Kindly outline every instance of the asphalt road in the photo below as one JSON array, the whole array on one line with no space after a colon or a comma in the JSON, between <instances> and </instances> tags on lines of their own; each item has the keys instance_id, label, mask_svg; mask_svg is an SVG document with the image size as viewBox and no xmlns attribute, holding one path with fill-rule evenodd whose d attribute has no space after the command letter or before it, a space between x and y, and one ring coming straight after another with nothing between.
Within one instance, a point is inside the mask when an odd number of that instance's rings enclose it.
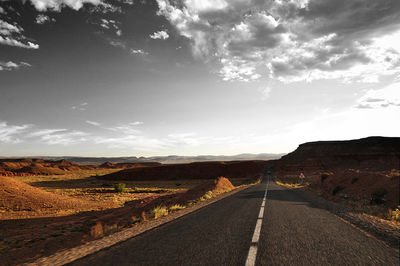
<instances>
[{"instance_id":1,"label":"asphalt road","mask_svg":"<svg viewBox=\"0 0 400 266\"><path fill-rule=\"evenodd\" d=\"M251 263L248 257L251 252L255 259L255 265L399 265L399 253L381 242L367 235L325 210L316 208L311 204L303 199L296 193L275 184L266 177L261 184L242 191L208 206L148 232L72 263L72 265L245 265L246 261ZM255 228L258 220L260 226L259 235L254 243ZM260 211L267 186L268 186L263 214ZM252 252L248 251L252 245Z\"/></svg>"}]
</instances>

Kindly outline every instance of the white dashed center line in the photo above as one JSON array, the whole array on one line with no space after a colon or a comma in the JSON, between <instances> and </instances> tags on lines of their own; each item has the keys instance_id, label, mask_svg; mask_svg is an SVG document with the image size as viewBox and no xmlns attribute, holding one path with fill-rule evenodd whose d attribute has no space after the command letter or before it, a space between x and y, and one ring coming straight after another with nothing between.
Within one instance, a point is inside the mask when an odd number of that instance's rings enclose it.
<instances>
[{"instance_id":1,"label":"white dashed center line","mask_svg":"<svg viewBox=\"0 0 400 266\"><path fill-rule=\"evenodd\" d=\"M269 179L269 175L268 178L266 188L263 199L260 209L255 228L253 235L251 244L249 250L248 256L246 262L245 266L253 266L255 265L258 246L258 241L259 241L262 224L264 214L264 210L265 206L267 193L268 189Z\"/></svg>"}]
</instances>

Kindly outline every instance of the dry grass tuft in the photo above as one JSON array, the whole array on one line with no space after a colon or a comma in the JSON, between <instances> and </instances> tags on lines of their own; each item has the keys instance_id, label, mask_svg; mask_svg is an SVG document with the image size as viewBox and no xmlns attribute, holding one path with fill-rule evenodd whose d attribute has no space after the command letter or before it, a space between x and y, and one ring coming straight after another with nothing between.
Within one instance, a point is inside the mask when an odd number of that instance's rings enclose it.
<instances>
[{"instance_id":1,"label":"dry grass tuft","mask_svg":"<svg viewBox=\"0 0 400 266\"><path fill-rule=\"evenodd\" d=\"M168 215L168 209L164 206L159 206L157 207L152 210L151 210L149 214L150 218L154 218L155 219Z\"/></svg>"},{"instance_id":2,"label":"dry grass tuft","mask_svg":"<svg viewBox=\"0 0 400 266\"><path fill-rule=\"evenodd\" d=\"M207 191L200 199L200 201L203 201L208 200L216 196L215 195L212 191Z\"/></svg>"},{"instance_id":3,"label":"dry grass tuft","mask_svg":"<svg viewBox=\"0 0 400 266\"><path fill-rule=\"evenodd\" d=\"M290 188L300 188L305 187L309 185L310 184L306 182L302 183L295 183L297 182L293 183L284 182L282 181L278 180L277 179L276 184Z\"/></svg>"},{"instance_id":4,"label":"dry grass tuft","mask_svg":"<svg viewBox=\"0 0 400 266\"><path fill-rule=\"evenodd\" d=\"M187 207L179 204L176 204L172 206L169 208L169 212L170 210L171 212L179 210L184 209Z\"/></svg>"}]
</instances>

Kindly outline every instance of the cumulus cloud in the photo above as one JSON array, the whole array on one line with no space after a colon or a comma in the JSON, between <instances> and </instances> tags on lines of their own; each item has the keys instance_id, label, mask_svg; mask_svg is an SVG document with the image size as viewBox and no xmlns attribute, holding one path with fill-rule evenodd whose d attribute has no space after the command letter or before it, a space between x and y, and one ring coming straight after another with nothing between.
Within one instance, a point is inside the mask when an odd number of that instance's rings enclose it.
<instances>
[{"instance_id":1,"label":"cumulus cloud","mask_svg":"<svg viewBox=\"0 0 400 266\"><path fill-rule=\"evenodd\" d=\"M38 24L44 24L50 22L54 22L57 21L53 18L51 18L48 16L43 14L39 14L36 18L35 22Z\"/></svg>"},{"instance_id":2,"label":"cumulus cloud","mask_svg":"<svg viewBox=\"0 0 400 266\"><path fill-rule=\"evenodd\" d=\"M355 107L359 109L375 109L393 107L400 108L400 82L396 82L398 83L393 83L381 89L377 90L369 90L358 100L358 104Z\"/></svg>"},{"instance_id":3,"label":"cumulus cloud","mask_svg":"<svg viewBox=\"0 0 400 266\"><path fill-rule=\"evenodd\" d=\"M263 77L277 79L284 82L309 81L321 79L339 79L345 82L377 82L383 75L400 75L400 47L396 44L400 42L400 2L395 0L376 1L372 0L337 1L323 0L304 0L268 1L248 0L244 1L204 0L183 0L177 1L157 0L159 7L158 14L163 16L175 26L179 34L190 39L193 53L196 57L220 65L218 72L224 80L249 81L259 79Z\"/></svg>"},{"instance_id":4,"label":"cumulus cloud","mask_svg":"<svg viewBox=\"0 0 400 266\"><path fill-rule=\"evenodd\" d=\"M120 24L118 21L110 19L109 20L102 18L99 23L100 27L106 30L109 30L114 32L117 36L121 36L122 35L122 31L120 28Z\"/></svg>"},{"instance_id":5,"label":"cumulus cloud","mask_svg":"<svg viewBox=\"0 0 400 266\"><path fill-rule=\"evenodd\" d=\"M141 49L132 49L130 50L131 54L142 55L148 55L148 52L145 51Z\"/></svg>"},{"instance_id":6,"label":"cumulus cloud","mask_svg":"<svg viewBox=\"0 0 400 266\"><path fill-rule=\"evenodd\" d=\"M50 10L55 11L59 11L64 7L66 6L71 8L75 10L78 10L82 8L84 4L89 4L98 5L103 3L103 1L101 0L30 0L30 1L36 9L36 10L41 11L45 11Z\"/></svg>"},{"instance_id":7,"label":"cumulus cloud","mask_svg":"<svg viewBox=\"0 0 400 266\"><path fill-rule=\"evenodd\" d=\"M98 4L93 6L90 10L92 11L90 12L103 13L103 14L110 13L122 13L122 8L119 6L114 5L109 3L107 3L103 1Z\"/></svg>"},{"instance_id":8,"label":"cumulus cloud","mask_svg":"<svg viewBox=\"0 0 400 266\"><path fill-rule=\"evenodd\" d=\"M17 70L23 67L28 67L32 66L30 64L25 62L15 63L11 61L5 62L0 61L0 71L5 70L11 71L12 70Z\"/></svg>"},{"instance_id":9,"label":"cumulus cloud","mask_svg":"<svg viewBox=\"0 0 400 266\"><path fill-rule=\"evenodd\" d=\"M23 34L23 29L19 25L10 23L1 19L0 20L0 44L1 44L23 48L34 49L38 49L39 45L32 42L27 39Z\"/></svg>"},{"instance_id":10,"label":"cumulus cloud","mask_svg":"<svg viewBox=\"0 0 400 266\"><path fill-rule=\"evenodd\" d=\"M153 34L149 35L150 38L155 39L160 39L165 40L169 38L169 35L167 31L166 30L163 30L155 32Z\"/></svg>"}]
</instances>

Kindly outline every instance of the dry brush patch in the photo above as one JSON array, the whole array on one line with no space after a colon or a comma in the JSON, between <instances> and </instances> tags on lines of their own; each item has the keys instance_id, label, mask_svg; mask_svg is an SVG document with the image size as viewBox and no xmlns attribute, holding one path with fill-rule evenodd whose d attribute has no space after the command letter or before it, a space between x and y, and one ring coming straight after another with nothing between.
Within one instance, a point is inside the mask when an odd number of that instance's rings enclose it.
<instances>
[{"instance_id":1,"label":"dry brush patch","mask_svg":"<svg viewBox=\"0 0 400 266\"><path fill-rule=\"evenodd\" d=\"M13 181L26 186L33 190L60 198L83 202L79 199L86 199L86 202L100 204L102 208L84 212L74 210L70 213L53 211L43 218L37 218L29 211L23 219L11 220L10 212L7 213L8 217L3 216L4 220L0 220L0 258L7 264L17 264L43 256L49 255L60 249L70 248L138 224L149 219L158 218L169 213L178 211L185 208L191 203L199 202L201 197L209 191L216 195L235 189L228 179L221 178L217 180L182 180L178 182L174 180L162 182L158 181L152 181L132 182L126 181L126 191L119 193L114 191L113 182L107 182L94 177L91 172L90 177L74 176L71 181L67 179L63 180L60 176L54 177L40 177L38 182L32 177L22 177L26 181L38 187L32 187L13 178ZM74 180L81 180L78 186L73 186ZM239 185L248 181L242 180L235 180ZM57 182L54 187L51 182ZM106 203L113 201L114 205ZM39 187L47 190L40 190Z\"/></svg>"}]
</instances>

